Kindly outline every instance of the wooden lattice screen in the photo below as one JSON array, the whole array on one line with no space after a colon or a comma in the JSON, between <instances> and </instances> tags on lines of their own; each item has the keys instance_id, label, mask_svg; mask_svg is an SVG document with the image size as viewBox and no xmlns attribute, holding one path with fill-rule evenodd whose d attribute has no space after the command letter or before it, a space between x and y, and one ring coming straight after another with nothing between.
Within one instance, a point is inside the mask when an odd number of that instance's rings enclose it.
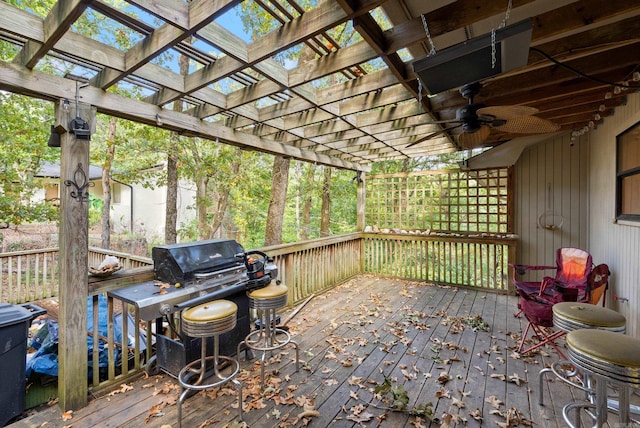
<instances>
[{"instance_id":1,"label":"wooden lattice screen","mask_svg":"<svg viewBox=\"0 0 640 428\"><path fill-rule=\"evenodd\" d=\"M509 216L510 186L510 169L505 168L470 171L452 170L373 175L366 178L366 225L385 229L416 230L438 232L474 232L507 233L511 232Z\"/></svg>"}]
</instances>

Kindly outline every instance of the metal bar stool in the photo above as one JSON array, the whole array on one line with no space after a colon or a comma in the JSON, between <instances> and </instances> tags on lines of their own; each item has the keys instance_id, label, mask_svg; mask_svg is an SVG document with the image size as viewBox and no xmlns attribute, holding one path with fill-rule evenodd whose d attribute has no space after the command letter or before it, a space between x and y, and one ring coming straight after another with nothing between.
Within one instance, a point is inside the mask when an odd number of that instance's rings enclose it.
<instances>
[{"instance_id":1,"label":"metal bar stool","mask_svg":"<svg viewBox=\"0 0 640 428\"><path fill-rule=\"evenodd\" d=\"M580 427L580 410L589 408L596 409L593 417L597 428L601 427L607 422L608 412L607 389L609 384L617 387L619 396L619 411L620 423L630 426L630 405L629 398L630 388L640 388L640 340L620 333L603 330L579 329L568 333L567 338L568 354L570 362L583 371L590 374L594 378L595 384L595 402L583 403L579 402L566 404L563 409L563 416L567 424L573 428ZM574 423L570 422L569 413L575 409Z\"/></svg>"},{"instance_id":2,"label":"metal bar stool","mask_svg":"<svg viewBox=\"0 0 640 428\"><path fill-rule=\"evenodd\" d=\"M264 389L264 383L265 379L264 370L267 353L283 347L290 343L294 345L296 354L295 359L296 367L296 371L299 371L299 347L297 343L291 339L289 332L276 326L276 309L286 306L287 298L288 288L278 281L265 287L251 291L248 295L249 299L249 307L256 310L257 319L259 325L258 329L250 333L243 341L238 344L238 355L243 344L249 349L262 352L261 363L261 388Z\"/></svg>"},{"instance_id":3,"label":"metal bar stool","mask_svg":"<svg viewBox=\"0 0 640 428\"><path fill-rule=\"evenodd\" d=\"M626 318L619 313L613 310L588 303L566 302L561 302L554 305L552 309L553 313L553 324L563 335L569 332L580 329L591 329L606 330L621 333L625 333L626 327ZM552 372L561 380L588 393L591 391L590 378L586 376L583 383L578 383L572 380L578 379L578 373L573 366L565 360L553 362L550 367L542 369L539 373L539 404L544 406L543 399L543 390L542 386L543 376L547 373Z\"/></svg>"},{"instance_id":4,"label":"metal bar stool","mask_svg":"<svg viewBox=\"0 0 640 428\"><path fill-rule=\"evenodd\" d=\"M226 300L216 300L184 310L181 315L183 332L192 337L201 337L201 358L186 365L178 374L178 381L182 389L177 403L178 419L178 428L181 428L182 416L182 404L189 392L202 390L219 386L232 381L238 390L239 416L242 421L242 384L235 378L239 371L239 363L237 359L219 355L219 336L234 329L237 321L237 305L233 302ZM217 380L207 383L203 383L207 369L207 362L212 362L213 372ZM206 342L208 337L214 337L213 356L207 356L207 349ZM221 361L229 362L231 373L226 375L221 372ZM196 380L192 382L194 375L198 376Z\"/></svg>"}]
</instances>

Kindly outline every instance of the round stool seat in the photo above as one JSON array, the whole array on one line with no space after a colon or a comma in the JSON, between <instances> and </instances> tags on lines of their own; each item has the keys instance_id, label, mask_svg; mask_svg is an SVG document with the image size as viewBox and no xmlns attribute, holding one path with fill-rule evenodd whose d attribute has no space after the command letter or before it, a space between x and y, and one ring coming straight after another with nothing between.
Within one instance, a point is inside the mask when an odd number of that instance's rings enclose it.
<instances>
[{"instance_id":1,"label":"round stool seat","mask_svg":"<svg viewBox=\"0 0 640 428\"><path fill-rule=\"evenodd\" d=\"M613 331L622 333L625 332L626 318L616 311L606 308L587 303L565 302L561 302L556 304L552 307L554 320L554 326L566 332L581 329L599 329Z\"/></svg>"},{"instance_id":2,"label":"round stool seat","mask_svg":"<svg viewBox=\"0 0 640 428\"><path fill-rule=\"evenodd\" d=\"M569 357L572 362L582 368L610 379L637 387L640 386L640 340L623 334L604 330L582 329L569 332L566 339L569 350Z\"/></svg>"},{"instance_id":3,"label":"round stool seat","mask_svg":"<svg viewBox=\"0 0 640 428\"><path fill-rule=\"evenodd\" d=\"M249 293L249 297L255 299L268 299L280 297L288 293L288 289L285 285L281 284L274 284L272 283L265 287L254 290Z\"/></svg>"},{"instance_id":4,"label":"round stool seat","mask_svg":"<svg viewBox=\"0 0 640 428\"><path fill-rule=\"evenodd\" d=\"M282 284L274 284L272 283L265 287L251 291L248 295L250 307L257 309L273 309L282 307L286 305L287 301L288 288Z\"/></svg>"},{"instance_id":5,"label":"round stool seat","mask_svg":"<svg viewBox=\"0 0 640 428\"><path fill-rule=\"evenodd\" d=\"M226 300L215 300L185 310L182 314L182 324L184 332L193 337L205 337L223 333L230 331L236 326L238 306L233 302Z\"/></svg>"}]
</instances>

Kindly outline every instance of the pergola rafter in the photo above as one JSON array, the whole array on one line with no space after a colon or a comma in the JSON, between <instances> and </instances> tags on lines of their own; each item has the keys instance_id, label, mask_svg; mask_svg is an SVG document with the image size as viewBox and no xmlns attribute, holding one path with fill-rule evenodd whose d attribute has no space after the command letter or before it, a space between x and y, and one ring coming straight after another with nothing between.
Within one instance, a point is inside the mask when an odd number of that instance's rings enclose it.
<instances>
[{"instance_id":1,"label":"pergola rafter","mask_svg":"<svg viewBox=\"0 0 640 428\"><path fill-rule=\"evenodd\" d=\"M424 22L438 50L489 30L505 19L506 10L501 1L461 0L436 8L416 0L324 0L306 10L294 0L268 2L252 0L273 19L276 29L250 43L219 23L220 17L241 4L240 0L203 0L186 3L175 0L131 0L117 6L98 0L78 0L57 2L45 19L0 2L0 38L19 47L19 53L11 59L12 71L27 80L39 79L38 63L50 57L85 70L92 88L105 92L95 106L100 111L230 144L356 170L367 170L370 161L400 159L458 150L455 131L444 132L437 137L414 145L418 140L445 125L428 125L435 120L454 120L458 108L466 103L456 89L428 97L422 92L411 67L412 59L427 55L430 48ZM626 80L638 66L635 32L640 6L633 0L610 1L604 8L601 0L560 0L552 4L538 0L512 0L511 22L528 17L535 21L531 44L590 75L615 81ZM531 51L528 66L488 80L475 101L490 105L526 104L541 109L540 116L560 123L562 130L574 130L599 121L617 105L595 90L607 86L583 80ZM90 10L135 33L136 38L130 49L122 49L74 32L74 23ZM139 87L144 94L138 114L125 106L113 106L107 90L123 83ZM311 51L316 58L290 67L277 58L300 45ZM0 87L55 100L61 95L53 88L17 89L9 78L0 77ZM155 59L166 54L186 56L192 63L186 76ZM341 46L334 33L344 25L358 33ZM493 131L485 144L492 146L517 136ZM557 102L564 97L580 99L577 109ZM171 112L175 102L182 104L183 113ZM388 15L389 23L379 21L380 11ZM134 11L123 9L129 4Z\"/></svg>"}]
</instances>

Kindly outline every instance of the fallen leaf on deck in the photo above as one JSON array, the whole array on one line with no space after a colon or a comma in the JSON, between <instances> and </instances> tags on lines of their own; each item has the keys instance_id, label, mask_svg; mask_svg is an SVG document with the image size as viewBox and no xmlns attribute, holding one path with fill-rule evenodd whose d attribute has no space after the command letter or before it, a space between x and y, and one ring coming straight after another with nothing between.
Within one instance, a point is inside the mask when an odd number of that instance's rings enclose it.
<instances>
[{"instance_id":1,"label":"fallen leaf on deck","mask_svg":"<svg viewBox=\"0 0 640 428\"><path fill-rule=\"evenodd\" d=\"M298 413L298 418L302 419L300 418L316 417L320 416L319 412L315 409L313 405L305 405L304 408L303 412Z\"/></svg>"},{"instance_id":2,"label":"fallen leaf on deck","mask_svg":"<svg viewBox=\"0 0 640 428\"><path fill-rule=\"evenodd\" d=\"M445 397L447 398L451 398L450 393L451 392L443 387L442 387L435 393L435 397L437 398L441 398Z\"/></svg>"},{"instance_id":3,"label":"fallen leaf on deck","mask_svg":"<svg viewBox=\"0 0 640 428\"><path fill-rule=\"evenodd\" d=\"M117 394L123 393L133 390L133 387L129 385L125 384L122 384L120 388L121 389L115 390L113 391L108 394L108 396L113 396Z\"/></svg>"},{"instance_id":4,"label":"fallen leaf on deck","mask_svg":"<svg viewBox=\"0 0 640 428\"><path fill-rule=\"evenodd\" d=\"M454 397L452 399L452 405L456 406L459 408L465 408L465 404L460 400Z\"/></svg>"},{"instance_id":5,"label":"fallen leaf on deck","mask_svg":"<svg viewBox=\"0 0 640 428\"><path fill-rule=\"evenodd\" d=\"M470 411L469 414L473 419L477 421L482 422L483 417L482 416L482 410L478 408L474 411Z\"/></svg>"},{"instance_id":6,"label":"fallen leaf on deck","mask_svg":"<svg viewBox=\"0 0 640 428\"><path fill-rule=\"evenodd\" d=\"M502 374L492 374L491 373L490 378L496 378L501 380L504 381L506 380L506 375Z\"/></svg>"},{"instance_id":7,"label":"fallen leaf on deck","mask_svg":"<svg viewBox=\"0 0 640 428\"><path fill-rule=\"evenodd\" d=\"M338 382L335 378L331 378L324 381L324 383L328 386L332 386L338 384Z\"/></svg>"},{"instance_id":8,"label":"fallen leaf on deck","mask_svg":"<svg viewBox=\"0 0 640 428\"><path fill-rule=\"evenodd\" d=\"M441 372L437 379L437 380L440 384L444 384L451 379L449 373L445 372Z\"/></svg>"},{"instance_id":9,"label":"fallen leaf on deck","mask_svg":"<svg viewBox=\"0 0 640 428\"><path fill-rule=\"evenodd\" d=\"M422 420L423 419L418 417L414 420L409 422L411 423L410 424L414 426L416 428L427 428L427 425L424 425Z\"/></svg>"},{"instance_id":10,"label":"fallen leaf on deck","mask_svg":"<svg viewBox=\"0 0 640 428\"><path fill-rule=\"evenodd\" d=\"M451 421L452 417L453 416L447 413L444 413L442 417L443 419L442 424L441 422L440 428L452 428Z\"/></svg>"},{"instance_id":11,"label":"fallen leaf on deck","mask_svg":"<svg viewBox=\"0 0 640 428\"><path fill-rule=\"evenodd\" d=\"M485 399L486 402L490 404L497 409L502 404L504 404L501 400L496 397L496 396L493 395Z\"/></svg>"},{"instance_id":12,"label":"fallen leaf on deck","mask_svg":"<svg viewBox=\"0 0 640 428\"><path fill-rule=\"evenodd\" d=\"M157 405L152 406L149 412L149 414L144 420L145 424L149 422L149 420L153 417L159 416L163 414L161 411L163 407L159 404L155 404Z\"/></svg>"},{"instance_id":13,"label":"fallen leaf on deck","mask_svg":"<svg viewBox=\"0 0 640 428\"><path fill-rule=\"evenodd\" d=\"M520 386L521 382L522 382L526 383L526 379L522 378L516 373L512 374L514 375L509 376L509 380L519 386Z\"/></svg>"},{"instance_id":14,"label":"fallen leaf on deck","mask_svg":"<svg viewBox=\"0 0 640 428\"><path fill-rule=\"evenodd\" d=\"M62 420L65 421L71 420L73 417L73 410L68 410L62 414Z\"/></svg>"}]
</instances>

